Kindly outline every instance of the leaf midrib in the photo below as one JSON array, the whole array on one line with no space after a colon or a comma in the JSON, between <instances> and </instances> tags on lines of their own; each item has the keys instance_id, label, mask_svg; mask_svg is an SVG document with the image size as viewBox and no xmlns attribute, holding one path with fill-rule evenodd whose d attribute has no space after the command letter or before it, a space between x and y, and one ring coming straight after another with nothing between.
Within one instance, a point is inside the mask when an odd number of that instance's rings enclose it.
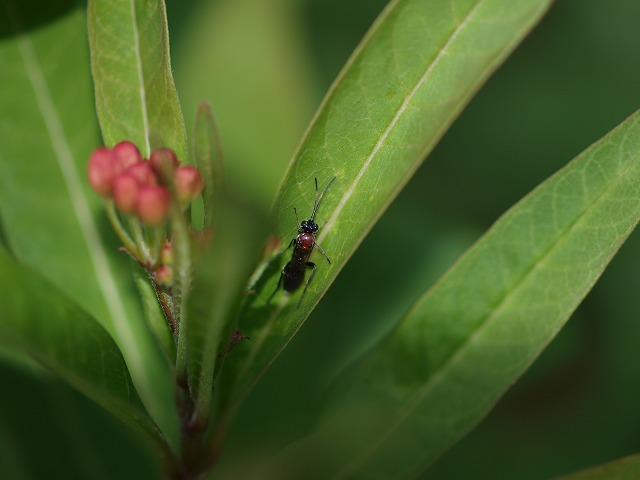
<instances>
[{"instance_id":1,"label":"leaf midrib","mask_svg":"<svg viewBox=\"0 0 640 480\"><path fill-rule=\"evenodd\" d=\"M148 157L151 153L149 127L149 121L146 100L146 90L144 78L144 73L141 56L140 37L137 21L137 17L135 7L135 0L130 0L132 26L133 32L134 48L139 87L140 103L143 124L146 155Z\"/></svg>"}]
</instances>

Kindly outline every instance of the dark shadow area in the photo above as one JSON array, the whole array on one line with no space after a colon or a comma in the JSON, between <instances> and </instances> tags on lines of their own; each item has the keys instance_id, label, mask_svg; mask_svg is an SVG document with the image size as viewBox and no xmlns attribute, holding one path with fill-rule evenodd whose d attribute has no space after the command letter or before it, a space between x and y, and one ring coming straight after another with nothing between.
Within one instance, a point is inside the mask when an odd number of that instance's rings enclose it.
<instances>
[{"instance_id":1,"label":"dark shadow area","mask_svg":"<svg viewBox=\"0 0 640 480\"><path fill-rule=\"evenodd\" d=\"M0 40L12 37L22 32L34 30L54 21L58 18L63 16L70 11L85 4L87 2L74 0L3 0L0 3Z\"/></svg>"}]
</instances>

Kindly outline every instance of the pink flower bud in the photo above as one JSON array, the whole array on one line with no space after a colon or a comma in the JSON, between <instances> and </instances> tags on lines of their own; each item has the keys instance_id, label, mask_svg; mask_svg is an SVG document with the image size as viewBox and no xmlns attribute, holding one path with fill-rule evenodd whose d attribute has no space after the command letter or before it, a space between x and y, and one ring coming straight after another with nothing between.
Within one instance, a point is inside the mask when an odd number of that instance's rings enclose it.
<instances>
[{"instance_id":1,"label":"pink flower bud","mask_svg":"<svg viewBox=\"0 0 640 480\"><path fill-rule=\"evenodd\" d=\"M111 193L111 186L115 173L114 167L115 163L115 157L111 151L103 147L99 147L90 156L87 168L87 174L89 182L94 190L103 197L109 197Z\"/></svg>"},{"instance_id":2,"label":"pink flower bud","mask_svg":"<svg viewBox=\"0 0 640 480\"><path fill-rule=\"evenodd\" d=\"M168 215L170 203L170 194L167 188L155 185L142 185L139 189L135 205L135 212L146 225L153 226L158 226L165 222Z\"/></svg>"},{"instance_id":3,"label":"pink flower bud","mask_svg":"<svg viewBox=\"0 0 640 480\"><path fill-rule=\"evenodd\" d=\"M140 185L158 185L158 179L149 162L145 161L141 161L133 165L126 171L131 175L137 180Z\"/></svg>"},{"instance_id":4,"label":"pink flower bud","mask_svg":"<svg viewBox=\"0 0 640 480\"><path fill-rule=\"evenodd\" d=\"M120 173L135 164L142 161L142 155L136 145L129 141L122 141L114 146L112 150L116 160L116 173Z\"/></svg>"},{"instance_id":5,"label":"pink flower bud","mask_svg":"<svg viewBox=\"0 0 640 480\"><path fill-rule=\"evenodd\" d=\"M175 257L171 243L168 240L163 246L160 253L160 263L163 265L173 265L174 261L175 261Z\"/></svg>"},{"instance_id":6,"label":"pink flower bud","mask_svg":"<svg viewBox=\"0 0 640 480\"><path fill-rule=\"evenodd\" d=\"M155 271L155 279L158 284L162 286L168 287L172 286L174 277L174 273L173 268L164 265L159 267Z\"/></svg>"},{"instance_id":7,"label":"pink flower bud","mask_svg":"<svg viewBox=\"0 0 640 480\"><path fill-rule=\"evenodd\" d=\"M124 172L115 177L112 184L112 194L117 208L122 212L129 215L134 213L139 189L139 184L135 177L128 172Z\"/></svg>"},{"instance_id":8,"label":"pink flower bud","mask_svg":"<svg viewBox=\"0 0 640 480\"><path fill-rule=\"evenodd\" d=\"M167 148L162 148L152 151L149 161L153 169L165 185L169 183L173 176L174 172L179 167L179 162L174 152Z\"/></svg>"},{"instance_id":9,"label":"pink flower bud","mask_svg":"<svg viewBox=\"0 0 640 480\"><path fill-rule=\"evenodd\" d=\"M174 184L177 197L179 203L184 206L188 204L198 195L202 192L204 185L198 169L192 166L181 166L175 171L174 178Z\"/></svg>"}]
</instances>

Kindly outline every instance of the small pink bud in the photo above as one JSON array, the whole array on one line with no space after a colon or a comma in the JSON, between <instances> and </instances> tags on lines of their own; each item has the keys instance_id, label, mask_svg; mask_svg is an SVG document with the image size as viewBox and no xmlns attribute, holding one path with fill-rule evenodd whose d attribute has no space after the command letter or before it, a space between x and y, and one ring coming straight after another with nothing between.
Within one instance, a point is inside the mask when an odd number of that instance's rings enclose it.
<instances>
[{"instance_id":1,"label":"small pink bud","mask_svg":"<svg viewBox=\"0 0 640 480\"><path fill-rule=\"evenodd\" d=\"M173 265L175 258L172 245L167 241L163 246L160 253L160 263L163 265Z\"/></svg>"},{"instance_id":2,"label":"small pink bud","mask_svg":"<svg viewBox=\"0 0 640 480\"><path fill-rule=\"evenodd\" d=\"M155 270L155 279L158 284L162 286L168 287L172 285L174 277L174 273L173 268L164 265L159 267Z\"/></svg>"},{"instance_id":3,"label":"small pink bud","mask_svg":"<svg viewBox=\"0 0 640 480\"><path fill-rule=\"evenodd\" d=\"M173 176L174 172L179 167L179 162L174 152L167 148L160 148L152 151L149 161L153 169L165 185L169 183Z\"/></svg>"},{"instance_id":4,"label":"small pink bud","mask_svg":"<svg viewBox=\"0 0 640 480\"><path fill-rule=\"evenodd\" d=\"M139 189L139 184L135 177L128 172L124 172L115 177L112 184L112 192L115 203L118 209L125 214L132 214L135 210L136 201Z\"/></svg>"},{"instance_id":5,"label":"small pink bud","mask_svg":"<svg viewBox=\"0 0 640 480\"><path fill-rule=\"evenodd\" d=\"M145 161L141 161L133 165L126 171L131 175L137 180L140 185L158 185L158 179L149 162Z\"/></svg>"},{"instance_id":6,"label":"small pink bud","mask_svg":"<svg viewBox=\"0 0 640 480\"><path fill-rule=\"evenodd\" d=\"M122 141L113 147L112 151L116 159L116 173L120 173L135 164L142 161L142 156L136 145L129 141Z\"/></svg>"},{"instance_id":7,"label":"small pink bud","mask_svg":"<svg viewBox=\"0 0 640 480\"><path fill-rule=\"evenodd\" d=\"M87 174L89 182L94 190L103 197L109 197L111 193L111 186L115 173L114 168L115 162L115 158L112 152L106 148L100 147L93 151L89 159L87 170Z\"/></svg>"},{"instance_id":8,"label":"small pink bud","mask_svg":"<svg viewBox=\"0 0 640 480\"><path fill-rule=\"evenodd\" d=\"M188 204L198 195L202 192L204 185L198 169L192 166L181 166L175 171L174 178L175 191L179 203L184 206Z\"/></svg>"},{"instance_id":9,"label":"small pink bud","mask_svg":"<svg viewBox=\"0 0 640 480\"><path fill-rule=\"evenodd\" d=\"M170 204L170 194L167 188L155 185L142 185L139 189L135 205L135 211L142 221L149 226L158 226L165 222L167 218Z\"/></svg>"}]
</instances>

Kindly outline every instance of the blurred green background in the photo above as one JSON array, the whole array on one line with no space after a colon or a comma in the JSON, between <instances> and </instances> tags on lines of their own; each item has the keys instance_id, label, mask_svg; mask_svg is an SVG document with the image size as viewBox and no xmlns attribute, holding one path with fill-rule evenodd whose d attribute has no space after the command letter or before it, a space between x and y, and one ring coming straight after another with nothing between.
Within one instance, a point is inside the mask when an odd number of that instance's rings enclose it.
<instances>
[{"instance_id":1,"label":"blurred green background","mask_svg":"<svg viewBox=\"0 0 640 480\"><path fill-rule=\"evenodd\" d=\"M322 386L341 366L379 338L411 304L503 212L534 187L640 107L640 63L638 59L640 4L637 0L584 1L558 0L539 26L486 84L361 246L311 317L247 400L232 431L220 465L220 478L233 478L237 467L279 450L312 427L313 414L322 400ZM189 130L198 100L205 98L213 105L222 132L229 184L260 202L270 203L283 172L323 95L357 43L386 2L379 0L169 0L167 4L174 72ZM640 339L639 253L640 235L633 234L573 318L525 376L505 396L484 422L426 473L423 478L548 478L640 451L640 378L635 367ZM43 372L12 360L12 354L1 352L0 377L2 384L16 386L0 394L0 467L14 478L155 478L137 441L113 418ZM79 433L84 440L82 451L77 450ZM75 460L72 466L62 460L67 454Z\"/></svg>"}]
</instances>

